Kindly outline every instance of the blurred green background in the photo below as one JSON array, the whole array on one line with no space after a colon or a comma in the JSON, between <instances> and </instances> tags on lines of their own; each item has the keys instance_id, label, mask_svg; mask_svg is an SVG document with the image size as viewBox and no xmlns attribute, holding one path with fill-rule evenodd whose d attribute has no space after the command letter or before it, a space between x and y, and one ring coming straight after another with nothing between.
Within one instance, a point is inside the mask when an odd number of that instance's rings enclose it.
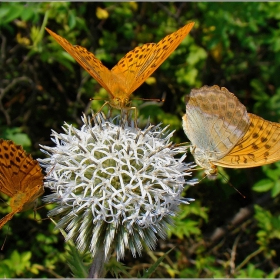
<instances>
[{"instance_id":1,"label":"blurred green background","mask_svg":"<svg viewBox=\"0 0 280 280\"><path fill-rule=\"evenodd\" d=\"M149 115L153 124L161 122L176 130L174 143L187 142L181 126L181 118L185 111L184 97L193 88L215 84L226 87L238 97L248 110L268 120L278 122L280 118L280 3L187 3L156 3L131 2L119 3L66 3L5 3L1 2L0 10L0 138L15 140L36 158L44 157L39 148L39 144L52 146L50 139L51 129L61 132L64 121L79 127L81 123L81 114L98 110L104 101L88 101L92 97L107 98L107 92L63 50L44 29L46 26L72 43L83 46L93 53L110 69L128 52L140 44L158 41L193 20L196 24L187 37L163 64L156 71L148 81L135 91L132 97L159 98L166 96L164 104L134 100L133 104L138 108L140 116L139 126L143 127ZM176 246L153 275L153 277L253 277L279 277L280 210L279 206L280 178L280 163L262 167L239 170L220 169L220 176L215 182L204 179L197 185L186 189L185 195L196 199L195 203L184 207L176 219L176 228L170 230L168 240L159 240L156 252L144 250L143 255L133 259L129 251L124 262L130 274L135 277L171 248ZM0 252L0 277L71 277L71 273L65 262L66 255L64 239L49 220L36 221L31 210L17 215L0 231L0 244L4 246ZM44 219L51 205L37 210L37 219ZM4 196L0 207L1 217L9 212ZM192 173L197 178L203 178L203 169ZM238 189L245 197L239 194L232 186ZM186 161L194 160L190 154Z\"/></svg>"}]
</instances>

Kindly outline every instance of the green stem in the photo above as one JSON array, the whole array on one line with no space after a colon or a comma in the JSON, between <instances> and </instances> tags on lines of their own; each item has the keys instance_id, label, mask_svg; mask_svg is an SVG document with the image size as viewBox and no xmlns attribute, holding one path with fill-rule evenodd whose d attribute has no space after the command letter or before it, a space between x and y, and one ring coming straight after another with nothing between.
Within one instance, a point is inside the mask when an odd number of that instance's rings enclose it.
<instances>
[{"instance_id":1,"label":"green stem","mask_svg":"<svg viewBox=\"0 0 280 280\"><path fill-rule=\"evenodd\" d=\"M105 256L105 251L103 247L102 249L98 249L98 250L96 253L91 266L89 270L88 278L100 278L103 276L104 270L104 265L107 261L109 258Z\"/></svg>"},{"instance_id":2,"label":"green stem","mask_svg":"<svg viewBox=\"0 0 280 280\"><path fill-rule=\"evenodd\" d=\"M236 267L236 271L240 270L240 269L248 263L250 259L251 259L260 253L265 249L262 248L260 248L245 258L245 260L240 264Z\"/></svg>"}]
</instances>

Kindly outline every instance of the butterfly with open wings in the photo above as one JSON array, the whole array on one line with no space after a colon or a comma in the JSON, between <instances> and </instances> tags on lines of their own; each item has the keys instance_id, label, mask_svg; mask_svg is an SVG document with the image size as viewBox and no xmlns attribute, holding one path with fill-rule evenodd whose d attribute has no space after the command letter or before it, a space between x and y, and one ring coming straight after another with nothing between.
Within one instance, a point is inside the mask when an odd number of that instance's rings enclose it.
<instances>
[{"instance_id":1,"label":"butterfly with open wings","mask_svg":"<svg viewBox=\"0 0 280 280\"><path fill-rule=\"evenodd\" d=\"M129 52L110 70L103 65L101 61L83 47L76 45L75 47L65 39L55 33L46 27L46 29L53 38L103 87L104 87L109 94L109 99L102 107L107 103L112 107L118 109L130 109L131 107L130 95L159 67L178 46L192 29L194 22L192 22L187 24L175 32L167 36L157 43L147 43L141 46L135 48Z\"/></svg>"}]
</instances>

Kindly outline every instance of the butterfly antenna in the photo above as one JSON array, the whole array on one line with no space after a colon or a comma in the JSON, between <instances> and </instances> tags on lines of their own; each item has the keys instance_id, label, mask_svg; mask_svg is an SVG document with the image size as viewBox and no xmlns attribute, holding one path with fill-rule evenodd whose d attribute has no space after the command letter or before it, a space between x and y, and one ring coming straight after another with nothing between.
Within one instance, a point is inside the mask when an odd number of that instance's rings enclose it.
<instances>
[{"instance_id":1,"label":"butterfly antenna","mask_svg":"<svg viewBox=\"0 0 280 280\"><path fill-rule=\"evenodd\" d=\"M7 238L7 233L5 237L5 238L1 247L1 251L3 251Z\"/></svg>"},{"instance_id":2,"label":"butterfly antenna","mask_svg":"<svg viewBox=\"0 0 280 280\"><path fill-rule=\"evenodd\" d=\"M202 181L207 177L207 176L206 172L203 177L199 180L198 184Z\"/></svg>"},{"instance_id":3,"label":"butterfly antenna","mask_svg":"<svg viewBox=\"0 0 280 280\"><path fill-rule=\"evenodd\" d=\"M220 172L217 172L221 175L223 182L227 184L231 187L245 199L247 197L241 193L237 188L233 186L234 185L229 182L229 178L225 176L225 175Z\"/></svg>"},{"instance_id":4,"label":"butterfly antenna","mask_svg":"<svg viewBox=\"0 0 280 280\"><path fill-rule=\"evenodd\" d=\"M34 219L39 222L42 221L51 219L49 217L40 219L37 220L36 217L37 210L38 210L46 206L47 205L52 204L54 204L50 202L48 203L47 203L39 207L37 207L35 208L34 206Z\"/></svg>"},{"instance_id":5,"label":"butterfly antenna","mask_svg":"<svg viewBox=\"0 0 280 280\"><path fill-rule=\"evenodd\" d=\"M36 210L34 207L34 212L42 208L47 205L52 204L54 204L50 202L48 203L47 203L38 207L36 207Z\"/></svg>"},{"instance_id":6,"label":"butterfly antenna","mask_svg":"<svg viewBox=\"0 0 280 280\"><path fill-rule=\"evenodd\" d=\"M5 238L1 247L1 251L3 251L7 238L8 235L6 233ZM8 231L10 231L10 226L8 226Z\"/></svg>"},{"instance_id":7,"label":"butterfly antenna","mask_svg":"<svg viewBox=\"0 0 280 280\"><path fill-rule=\"evenodd\" d=\"M7 205L9 204L1 197L0 196L0 201L1 201Z\"/></svg>"},{"instance_id":8,"label":"butterfly antenna","mask_svg":"<svg viewBox=\"0 0 280 280\"><path fill-rule=\"evenodd\" d=\"M43 218L38 220L36 218L37 223L38 222L46 220L50 220L50 218L48 216L47 218Z\"/></svg>"},{"instance_id":9,"label":"butterfly antenna","mask_svg":"<svg viewBox=\"0 0 280 280\"><path fill-rule=\"evenodd\" d=\"M165 101L165 99L159 98L134 98L131 100L139 100L148 101L163 102Z\"/></svg>"},{"instance_id":10,"label":"butterfly antenna","mask_svg":"<svg viewBox=\"0 0 280 280\"><path fill-rule=\"evenodd\" d=\"M98 100L101 101L99 100L106 101L105 99L101 98L89 98L90 101Z\"/></svg>"},{"instance_id":11,"label":"butterfly antenna","mask_svg":"<svg viewBox=\"0 0 280 280\"><path fill-rule=\"evenodd\" d=\"M166 94L167 93L163 93L162 98L141 98L135 97L131 100L137 100L150 101L154 102L163 103L165 102Z\"/></svg>"},{"instance_id":12,"label":"butterfly antenna","mask_svg":"<svg viewBox=\"0 0 280 280\"><path fill-rule=\"evenodd\" d=\"M49 176L49 175L53 170L56 164L54 164L51 169L44 177L44 178L48 176Z\"/></svg>"}]
</instances>

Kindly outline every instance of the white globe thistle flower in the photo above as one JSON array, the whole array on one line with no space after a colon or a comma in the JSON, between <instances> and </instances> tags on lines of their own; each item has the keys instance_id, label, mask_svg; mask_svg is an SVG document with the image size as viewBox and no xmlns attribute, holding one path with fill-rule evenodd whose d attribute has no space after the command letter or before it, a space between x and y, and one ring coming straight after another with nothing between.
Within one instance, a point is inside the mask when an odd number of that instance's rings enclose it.
<instances>
[{"instance_id":1,"label":"white globe thistle flower","mask_svg":"<svg viewBox=\"0 0 280 280\"><path fill-rule=\"evenodd\" d=\"M40 159L41 166L45 167L48 175L44 186L51 189L53 193L45 197L44 201L58 204L55 208L48 213L49 217L58 216L57 228L64 229L67 233L67 240L73 240L81 251L89 250L94 257L101 249L104 253L106 259L112 250L116 250L118 260L124 258L125 248L129 248L133 256L141 255L142 242L146 243L151 250L155 248L157 237L165 238L168 227L173 222L171 217L175 215L180 203L188 203L193 200L182 198L181 194L186 184L194 184L197 180L186 180L184 176L191 176L190 169L194 166L183 162L188 147L172 145L170 139L174 133L167 132L167 127L163 129L158 125L154 126L149 124L143 131L135 127L132 122L118 118L107 120L102 114L97 114L92 127L90 118L82 117L84 125L79 130L66 123L63 128L65 133L59 133L52 131L52 140L56 146L52 147L42 146L43 150L49 157L45 159ZM173 156L182 154L178 159Z\"/></svg>"}]
</instances>

